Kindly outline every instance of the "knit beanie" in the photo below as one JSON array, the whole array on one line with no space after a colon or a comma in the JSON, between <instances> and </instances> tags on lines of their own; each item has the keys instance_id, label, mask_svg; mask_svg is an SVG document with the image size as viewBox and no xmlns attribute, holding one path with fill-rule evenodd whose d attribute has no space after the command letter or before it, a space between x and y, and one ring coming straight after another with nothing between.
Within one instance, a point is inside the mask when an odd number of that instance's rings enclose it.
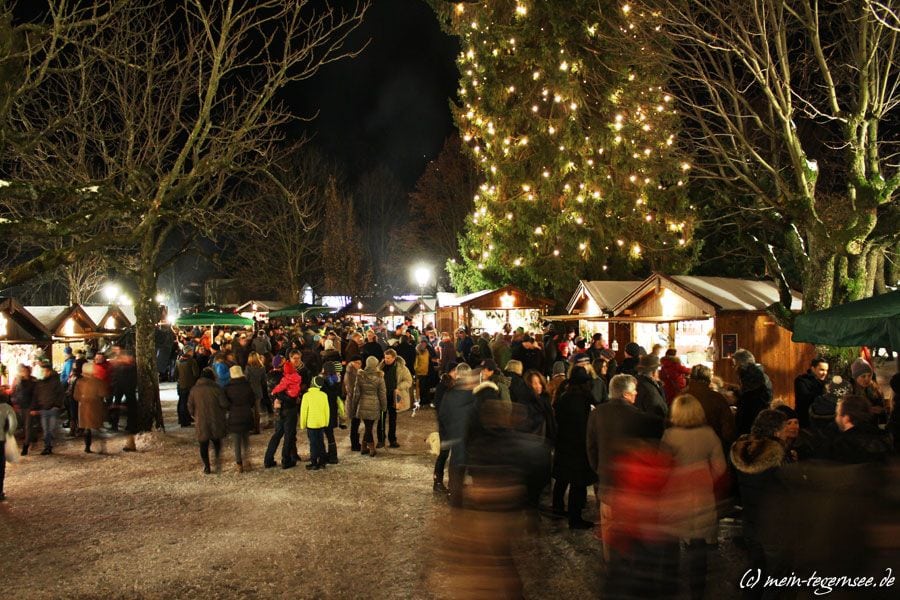
<instances>
[{"instance_id":1,"label":"knit beanie","mask_svg":"<svg viewBox=\"0 0 900 600\"><path fill-rule=\"evenodd\" d=\"M368 356L365 362L365 369L369 370L373 370L378 367L379 360L374 356Z\"/></svg>"},{"instance_id":2,"label":"knit beanie","mask_svg":"<svg viewBox=\"0 0 900 600\"><path fill-rule=\"evenodd\" d=\"M566 363L562 361L557 361L553 364L552 375L562 374L566 374Z\"/></svg>"},{"instance_id":3,"label":"knit beanie","mask_svg":"<svg viewBox=\"0 0 900 600\"><path fill-rule=\"evenodd\" d=\"M238 365L232 365L229 370L230 376L232 379L245 377L242 368Z\"/></svg>"},{"instance_id":4,"label":"knit beanie","mask_svg":"<svg viewBox=\"0 0 900 600\"><path fill-rule=\"evenodd\" d=\"M854 379L858 377L867 373L873 373L872 369L868 362L861 358L854 361L851 365L851 374Z\"/></svg>"}]
</instances>

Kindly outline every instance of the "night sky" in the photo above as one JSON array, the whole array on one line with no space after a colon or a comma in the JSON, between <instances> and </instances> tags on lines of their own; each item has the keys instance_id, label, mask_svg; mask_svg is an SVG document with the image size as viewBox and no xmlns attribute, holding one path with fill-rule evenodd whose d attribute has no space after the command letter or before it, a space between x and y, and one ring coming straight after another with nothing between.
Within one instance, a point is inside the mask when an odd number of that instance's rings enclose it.
<instances>
[{"instance_id":1,"label":"night sky","mask_svg":"<svg viewBox=\"0 0 900 600\"><path fill-rule=\"evenodd\" d=\"M361 27L354 32L349 47L356 48L371 37L371 43L359 57L326 66L313 78L288 90L284 96L299 116L319 113L314 122L297 124L293 133L306 132L314 136L313 143L335 158L344 168L351 184L365 172L384 162L410 191L428 162L437 155L445 138L453 129L448 100L455 94L458 76L454 60L458 50L457 42L442 32L431 8L422 0L374 0ZM337 6L353 6L349 0L337 0Z\"/></svg>"}]
</instances>

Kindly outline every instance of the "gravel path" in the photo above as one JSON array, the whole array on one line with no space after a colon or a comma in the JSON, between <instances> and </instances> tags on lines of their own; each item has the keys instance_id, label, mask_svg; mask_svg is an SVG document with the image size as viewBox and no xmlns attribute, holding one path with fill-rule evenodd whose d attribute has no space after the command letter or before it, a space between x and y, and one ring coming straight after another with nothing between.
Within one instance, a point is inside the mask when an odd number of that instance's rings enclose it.
<instances>
[{"instance_id":1,"label":"gravel path","mask_svg":"<svg viewBox=\"0 0 900 600\"><path fill-rule=\"evenodd\" d=\"M0 503L0 589L10 598L367 598L447 598L435 550L448 518L448 507L431 494L432 457L428 455L424 438L435 429L433 411L410 412L399 415L398 435L402 448L382 451L375 459L350 453L346 429L337 433L341 463L318 472L260 468L268 432L251 438L252 472L238 474L229 444L224 445L222 474L203 476L193 431L170 426L168 433L141 436L137 453L121 453L122 438L110 439L107 455L84 455L81 440L64 441L52 456L27 456L7 470L7 503ZM594 598L600 586L600 547L590 532L570 532L563 521L542 520L538 533L515 541L514 554L527 598ZM174 390L164 387L166 421L174 424ZM729 597L733 589L717 576L718 597ZM301 456L308 457L305 435L298 436Z\"/></svg>"}]
</instances>

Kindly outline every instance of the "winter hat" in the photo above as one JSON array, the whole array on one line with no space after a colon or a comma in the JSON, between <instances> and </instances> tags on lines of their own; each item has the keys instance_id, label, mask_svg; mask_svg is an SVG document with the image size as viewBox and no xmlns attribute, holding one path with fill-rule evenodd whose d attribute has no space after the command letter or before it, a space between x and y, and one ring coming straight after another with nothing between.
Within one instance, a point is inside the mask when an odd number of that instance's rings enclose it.
<instances>
[{"instance_id":1,"label":"winter hat","mask_svg":"<svg viewBox=\"0 0 900 600\"><path fill-rule=\"evenodd\" d=\"M323 373L326 375L336 375L336 369L335 365L333 361L326 361L323 366Z\"/></svg>"},{"instance_id":2,"label":"winter hat","mask_svg":"<svg viewBox=\"0 0 900 600\"><path fill-rule=\"evenodd\" d=\"M240 378L244 377L243 369L238 365L234 365L229 368L230 377L233 379Z\"/></svg>"},{"instance_id":3,"label":"winter hat","mask_svg":"<svg viewBox=\"0 0 900 600\"><path fill-rule=\"evenodd\" d=\"M461 363L457 365L456 369L458 377L462 377L467 376L471 373L472 369L467 363Z\"/></svg>"},{"instance_id":4,"label":"winter hat","mask_svg":"<svg viewBox=\"0 0 900 600\"><path fill-rule=\"evenodd\" d=\"M284 360L283 356L279 355L275 355L272 360L272 366L274 369L278 369L283 365L284 361Z\"/></svg>"},{"instance_id":5,"label":"winter hat","mask_svg":"<svg viewBox=\"0 0 900 600\"><path fill-rule=\"evenodd\" d=\"M574 360L574 364L590 364L591 360L589 355L584 353L576 355Z\"/></svg>"},{"instance_id":6,"label":"winter hat","mask_svg":"<svg viewBox=\"0 0 900 600\"><path fill-rule=\"evenodd\" d=\"M655 355L650 355L646 354L641 356L636 370L641 373L648 374L657 370L660 366L660 359Z\"/></svg>"},{"instance_id":7,"label":"winter hat","mask_svg":"<svg viewBox=\"0 0 900 600\"><path fill-rule=\"evenodd\" d=\"M365 362L365 370L373 370L377 368L379 361L375 356L368 356Z\"/></svg>"},{"instance_id":8,"label":"winter hat","mask_svg":"<svg viewBox=\"0 0 900 600\"><path fill-rule=\"evenodd\" d=\"M495 361L491 359L486 359L482 361L481 366L484 370L496 371L498 370L497 365Z\"/></svg>"},{"instance_id":9,"label":"winter hat","mask_svg":"<svg viewBox=\"0 0 900 600\"><path fill-rule=\"evenodd\" d=\"M566 370L566 363L563 361L557 361L553 364L552 373L554 375L561 374L565 374Z\"/></svg>"},{"instance_id":10,"label":"winter hat","mask_svg":"<svg viewBox=\"0 0 900 600\"><path fill-rule=\"evenodd\" d=\"M334 344L332 340L328 339L326 339L323 344L323 347L325 351L333 350L334 348Z\"/></svg>"},{"instance_id":11,"label":"winter hat","mask_svg":"<svg viewBox=\"0 0 900 600\"><path fill-rule=\"evenodd\" d=\"M353 354L348 360L348 362L362 361L362 357L358 354Z\"/></svg>"},{"instance_id":12,"label":"winter hat","mask_svg":"<svg viewBox=\"0 0 900 600\"><path fill-rule=\"evenodd\" d=\"M324 384L324 378L321 376L317 376L315 377L314 377L312 382L312 386L316 388L321 388Z\"/></svg>"},{"instance_id":13,"label":"winter hat","mask_svg":"<svg viewBox=\"0 0 900 600\"><path fill-rule=\"evenodd\" d=\"M789 406L785 404L781 404L773 408L779 411L786 415L788 420L794 419L798 419L798 413L794 409Z\"/></svg>"},{"instance_id":14,"label":"winter hat","mask_svg":"<svg viewBox=\"0 0 900 600\"><path fill-rule=\"evenodd\" d=\"M626 344L624 350L627 354L633 357L637 357L641 354L640 350L640 346L635 342L631 342Z\"/></svg>"},{"instance_id":15,"label":"winter hat","mask_svg":"<svg viewBox=\"0 0 900 600\"><path fill-rule=\"evenodd\" d=\"M867 373L873 374L872 369L868 362L861 358L859 358L852 363L850 368L852 377L854 380L858 377Z\"/></svg>"}]
</instances>

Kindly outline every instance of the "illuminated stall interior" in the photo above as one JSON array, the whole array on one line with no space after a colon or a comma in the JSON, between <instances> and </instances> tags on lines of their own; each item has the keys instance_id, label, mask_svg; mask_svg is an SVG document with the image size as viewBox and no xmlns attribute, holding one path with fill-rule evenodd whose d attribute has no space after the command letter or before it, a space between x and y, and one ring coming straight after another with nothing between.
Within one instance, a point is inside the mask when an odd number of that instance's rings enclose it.
<instances>
[{"instance_id":1,"label":"illuminated stall interior","mask_svg":"<svg viewBox=\"0 0 900 600\"><path fill-rule=\"evenodd\" d=\"M259 321L266 321L270 312L284 308L288 305L284 302L272 300L249 300L235 309L235 313L241 316Z\"/></svg>"},{"instance_id":2,"label":"illuminated stall interior","mask_svg":"<svg viewBox=\"0 0 900 600\"><path fill-rule=\"evenodd\" d=\"M45 354L49 349L51 342L51 336L47 328L26 309L13 298L0 298L0 361L2 365L0 381L3 385L8 385L15 376L19 364L33 365L37 356Z\"/></svg>"},{"instance_id":3,"label":"illuminated stall interior","mask_svg":"<svg viewBox=\"0 0 900 600\"><path fill-rule=\"evenodd\" d=\"M438 293L438 330L451 332L462 326L468 327L471 332L486 331L490 333L501 331L507 323L514 329L521 327L528 331L539 331L543 317L554 304L552 300L529 295L522 290L513 286L505 286L495 290L486 290L463 296L444 293Z\"/></svg>"}]
</instances>

